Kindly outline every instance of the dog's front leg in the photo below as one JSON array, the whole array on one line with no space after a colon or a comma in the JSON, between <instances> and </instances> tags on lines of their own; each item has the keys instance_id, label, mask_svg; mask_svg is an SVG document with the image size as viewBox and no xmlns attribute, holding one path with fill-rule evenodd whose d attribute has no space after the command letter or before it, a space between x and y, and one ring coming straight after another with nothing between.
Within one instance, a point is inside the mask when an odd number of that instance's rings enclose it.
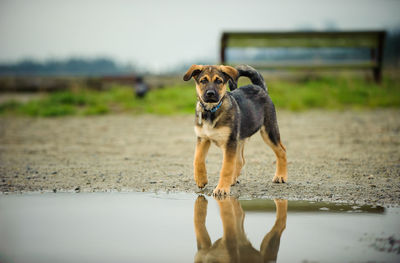
<instances>
[{"instance_id":1,"label":"dog's front leg","mask_svg":"<svg viewBox=\"0 0 400 263\"><path fill-rule=\"evenodd\" d=\"M230 197L217 197L216 199L218 203L220 210L220 216L222 221L223 229L223 234L222 241L228 253L228 257L224 260L220 261L239 262L240 257L239 244L237 228L237 218L235 214L234 205L235 199Z\"/></svg>"},{"instance_id":2,"label":"dog's front leg","mask_svg":"<svg viewBox=\"0 0 400 263\"><path fill-rule=\"evenodd\" d=\"M222 168L220 174L219 182L216 188L214 189L213 194L216 196L229 195L230 193L230 188L232 184L234 178L236 166L237 154L237 148L236 146L234 147L225 147L223 155L223 161Z\"/></svg>"},{"instance_id":3,"label":"dog's front leg","mask_svg":"<svg viewBox=\"0 0 400 263\"><path fill-rule=\"evenodd\" d=\"M208 250L211 246L211 240L206 227L206 222L207 208L208 203L207 199L203 196L199 196L196 201L195 203L194 210L194 223L196 238L197 242L198 254L201 254L201 251Z\"/></svg>"},{"instance_id":4,"label":"dog's front leg","mask_svg":"<svg viewBox=\"0 0 400 263\"><path fill-rule=\"evenodd\" d=\"M210 146L210 140L204 138L198 137L196 146L194 162L194 178L196 183L199 188L201 188L205 187L208 182L205 161L206 156L208 152L208 150Z\"/></svg>"}]
</instances>

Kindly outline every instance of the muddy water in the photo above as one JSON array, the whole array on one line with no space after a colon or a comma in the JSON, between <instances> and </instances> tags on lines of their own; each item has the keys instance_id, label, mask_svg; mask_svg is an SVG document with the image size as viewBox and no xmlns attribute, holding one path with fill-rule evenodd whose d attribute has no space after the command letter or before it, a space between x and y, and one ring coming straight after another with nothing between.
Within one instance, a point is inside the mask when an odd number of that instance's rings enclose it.
<instances>
[{"instance_id":1,"label":"muddy water","mask_svg":"<svg viewBox=\"0 0 400 263\"><path fill-rule=\"evenodd\" d=\"M217 201L213 198L187 194L102 193L62 193L48 194L22 194L0 195L0 262L201 262L261 262L270 260L280 262L364 262L368 261L387 262L400 262L400 209L365 206L360 207L336 204L278 200L238 200L231 198Z\"/></svg>"}]
</instances>

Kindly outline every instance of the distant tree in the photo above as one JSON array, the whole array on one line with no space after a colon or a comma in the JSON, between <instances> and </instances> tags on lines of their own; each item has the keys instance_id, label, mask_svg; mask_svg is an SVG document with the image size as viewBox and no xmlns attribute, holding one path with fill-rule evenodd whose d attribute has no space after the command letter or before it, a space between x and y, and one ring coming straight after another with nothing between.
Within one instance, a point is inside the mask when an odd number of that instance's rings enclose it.
<instances>
[{"instance_id":1,"label":"distant tree","mask_svg":"<svg viewBox=\"0 0 400 263\"><path fill-rule=\"evenodd\" d=\"M71 58L67 60L49 60L43 63L32 60L26 60L13 64L0 64L0 75L93 75L116 74L126 73L131 71L133 67L124 67L117 64L112 59L106 58L87 59L79 58Z\"/></svg>"}]
</instances>

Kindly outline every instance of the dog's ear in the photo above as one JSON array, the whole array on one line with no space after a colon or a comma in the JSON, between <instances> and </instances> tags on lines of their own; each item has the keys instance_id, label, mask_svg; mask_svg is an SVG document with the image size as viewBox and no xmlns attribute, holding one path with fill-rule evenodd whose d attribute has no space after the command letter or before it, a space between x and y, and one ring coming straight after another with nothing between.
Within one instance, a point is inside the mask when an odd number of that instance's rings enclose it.
<instances>
[{"instance_id":1,"label":"dog's ear","mask_svg":"<svg viewBox=\"0 0 400 263\"><path fill-rule=\"evenodd\" d=\"M192 65L188 70L184 76L183 79L184 81L188 81L189 80L193 77L194 77L198 76L203 69L203 65Z\"/></svg>"},{"instance_id":2,"label":"dog's ear","mask_svg":"<svg viewBox=\"0 0 400 263\"><path fill-rule=\"evenodd\" d=\"M230 66L227 66L221 65L219 68L222 73L228 77L228 81L229 79L233 82L236 82L239 76L239 72L234 68Z\"/></svg>"}]
</instances>

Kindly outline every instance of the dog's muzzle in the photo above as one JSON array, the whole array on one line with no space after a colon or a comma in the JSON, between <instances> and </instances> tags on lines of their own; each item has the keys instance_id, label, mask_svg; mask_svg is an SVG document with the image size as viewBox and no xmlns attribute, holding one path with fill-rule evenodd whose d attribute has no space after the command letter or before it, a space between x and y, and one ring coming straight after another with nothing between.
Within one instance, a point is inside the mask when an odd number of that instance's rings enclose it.
<instances>
[{"instance_id":1,"label":"dog's muzzle","mask_svg":"<svg viewBox=\"0 0 400 263\"><path fill-rule=\"evenodd\" d=\"M219 97L218 93L214 90L212 89L208 89L210 90L205 91L203 95L203 101L207 103L214 103L219 101Z\"/></svg>"}]
</instances>

